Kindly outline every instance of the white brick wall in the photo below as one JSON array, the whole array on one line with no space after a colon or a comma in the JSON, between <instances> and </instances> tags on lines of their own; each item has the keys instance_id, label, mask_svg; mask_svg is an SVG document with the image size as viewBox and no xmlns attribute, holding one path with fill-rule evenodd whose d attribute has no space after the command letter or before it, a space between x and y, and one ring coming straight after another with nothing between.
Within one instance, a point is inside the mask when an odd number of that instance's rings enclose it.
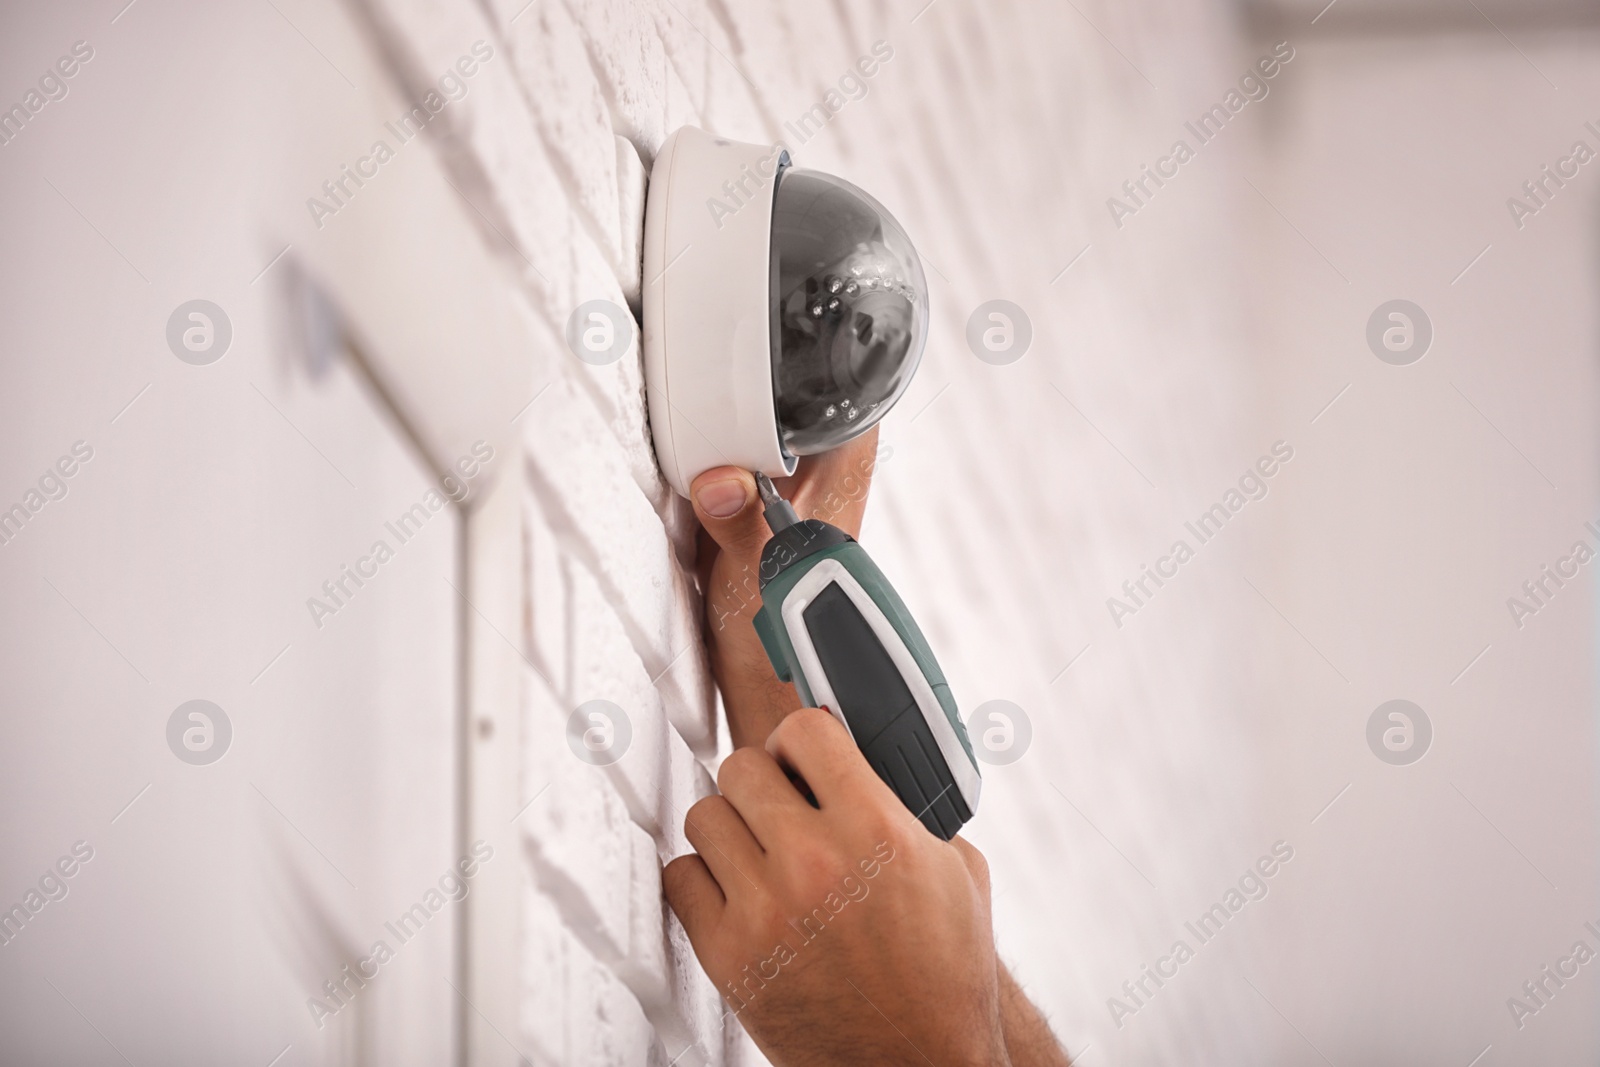
<instances>
[{"instance_id":1,"label":"white brick wall","mask_svg":"<svg viewBox=\"0 0 1600 1067\"><path fill-rule=\"evenodd\" d=\"M922 374L884 433L892 448L868 517L867 539L923 621L950 672L964 712L995 696L1019 701L1034 717L1036 751L1014 767L992 770L974 837L994 860L1002 950L1075 1050L1104 1028L1103 1000L1177 924L1192 871L1233 868L1239 834L1198 822L1196 812L1243 812L1251 791L1238 724L1195 711L1240 691L1212 668L1203 587L1233 579L1195 573L1160 625L1186 631L1156 647L1106 624L1104 595L1166 542L1175 515L1201 502L1171 486L1224 484L1272 439L1235 439L1238 416L1249 408L1238 326L1220 310L1220 287L1236 248L1225 226L1238 198L1222 157L1167 196L1191 199L1185 224L1156 233L1116 233L1100 205L1122 178L1168 142L1172 113L1231 82L1233 55L1198 0L1055 4L956 0L790 4L681 0L373 0L376 35L420 77L443 68L478 37L496 47L443 145L454 179L525 286L550 347L533 362L556 368L542 396L524 415L527 659L524 796L545 789L522 822L530 887L524 934L524 1053L554 1064L760 1061L721 1007L659 895L659 861L682 851L681 814L711 783L719 716L697 631L700 606L691 575L694 522L654 469L637 358L594 369L570 357L559 341L570 309L593 297L637 305L642 177L664 137L685 122L751 141L786 139L798 163L846 175L892 207L926 256L936 316ZM1000 296L1033 313L1035 354L1010 369L979 364L961 340L972 308ZM618 703L633 720L633 750L604 770L572 759L563 732L572 708L597 697ZM807 109L878 39L895 55L819 137L800 145L782 126ZM1231 1025L1232 993L1208 995L1203 1027L1198 989L1145 1051L1195 1054ZM1110 749L1135 753L1139 774L1082 757ZM1055 472L1047 495L1035 493L1040 470ZM1086 244L1085 261L1052 282ZM1151 894L1134 865L1164 890Z\"/></svg>"}]
</instances>

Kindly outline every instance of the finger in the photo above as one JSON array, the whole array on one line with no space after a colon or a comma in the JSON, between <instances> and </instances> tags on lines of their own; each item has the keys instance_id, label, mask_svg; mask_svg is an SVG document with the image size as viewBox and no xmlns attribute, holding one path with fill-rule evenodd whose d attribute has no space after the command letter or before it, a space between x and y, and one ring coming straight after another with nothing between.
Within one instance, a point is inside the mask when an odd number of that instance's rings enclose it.
<instances>
[{"instance_id":1,"label":"finger","mask_svg":"<svg viewBox=\"0 0 1600 1067\"><path fill-rule=\"evenodd\" d=\"M677 857L667 864L662 873L663 891L669 905L680 920L693 945L698 949L702 942L717 925L726 905L724 894L701 857L693 853Z\"/></svg>"},{"instance_id":2,"label":"finger","mask_svg":"<svg viewBox=\"0 0 1600 1067\"><path fill-rule=\"evenodd\" d=\"M763 744L773 727L788 713L802 706L793 686L779 680L753 624L762 604L759 587L752 569L723 554L712 568L711 579L705 589L705 634L712 670L721 691L734 747ZM729 574L744 578L740 582Z\"/></svg>"},{"instance_id":3,"label":"finger","mask_svg":"<svg viewBox=\"0 0 1600 1067\"><path fill-rule=\"evenodd\" d=\"M736 467L721 467L703 473L691 486L694 511L712 545L701 544L699 562L712 561L702 577L707 624L711 627L713 642L732 635L741 645L734 668L750 667L760 672L759 646L751 623L760 606L759 571L761 550L770 536L751 474Z\"/></svg>"},{"instance_id":4,"label":"finger","mask_svg":"<svg viewBox=\"0 0 1600 1067\"><path fill-rule=\"evenodd\" d=\"M797 511L804 518L817 518L836 526L853 536L859 536L877 456L878 428L875 426L866 433L838 448L803 460L799 471L786 488Z\"/></svg>"},{"instance_id":5,"label":"finger","mask_svg":"<svg viewBox=\"0 0 1600 1067\"><path fill-rule=\"evenodd\" d=\"M685 835L703 860L725 897L733 897L755 886L754 877L759 873L764 851L739 813L727 799L717 794L697 800L685 816Z\"/></svg>"},{"instance_id":6,"label":"finger","mask_svg":"<svg viewBox=\"0 0 1600 1067\"><path fill-rule=\"evenodd\" d=\"M778 680L752 623L761 606L759 575L761 550L770 536L751 474L736 467L722 467L703 473L691 486L696 514L702 525L699 559L705 606L706 634L713 671L722 692L734 745L759 745L783 716L801 705L792 686Z\"/></svg>"},{"instance_id":7,"label":"finger","mask_svg":"<svg viewBox=\"0 0 1600 1067\"><path fill-rule=\"evenodd\" d=\"M796 824L796 820L811 813L810 806L774 759L761 748L745 747L736 750L723 760L717 776L718 789L734 807L766 851L771 851Z\"/></svg>"},{"instance_id":8,"label":"finger","mask_svg":"<svg viewBox=\"0 0 1600 1067\"><path fill-rule=\"evenodd\" d=\"M696 515L705 529L723 550L754 563L770 534L765 522L753 476L747 470L726 465L704 472L691 484L691 498Z\"/></svg>"},{"instance_id":9,"label":"finger","mask_svg":"<svg viewBox=\"0 0 1600 1067\"><path fill-rule=\"evenodd\" d=\"M898 800L871 768L846 729L825 709L803 708L787 716L773 731L766 743L766 750L782 764L794 770L805 780L823 809L827 810L831 804L852 805L864 802L881 802L885 796L903 809Z\"/></svg>"}]
</instances>

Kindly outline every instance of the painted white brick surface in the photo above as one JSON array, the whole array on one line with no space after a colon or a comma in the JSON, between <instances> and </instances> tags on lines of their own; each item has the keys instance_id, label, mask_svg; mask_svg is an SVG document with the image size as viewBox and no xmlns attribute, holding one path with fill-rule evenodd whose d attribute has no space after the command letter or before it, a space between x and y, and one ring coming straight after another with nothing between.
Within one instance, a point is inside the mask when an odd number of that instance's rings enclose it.
<instances>
[{"instance_id":1,"label":"painted white brick surface","mask_svg":"<svg viewBox=\"0 0 1600 1067\"><path fill-rule=\"evenodd\" d=\"M519 421L525 452L525 796L546 789L520 820L528 871L521 1044L530 1059L563 1064L761 1062L711 988L659 894L660 862L683 851L682 811L709 788L722 728L699 637L692 515L654 469L637 352L603 369L579 364L560 340L577 303L600 298L636 306L642 178L665 136L687 122L739 139L786 142L799 165L837 172L872 192L899 216L924 254L935 308L932 339L916 384L884 428L888 448L864 534L939 649L965 712L996 696L1019 702L1034 718L1034 753L1013 767L992 769L973 838L992 858L1000 948L1073 1050L1106 1031L1105 1000L1229 876L1253 799L1245 715L1217 717L1251 682L1221 676L1211 651L1216 605L1227 604L1235 634L1259 608L1225 566L1185 574L1159 614L1123 630L1107 622L1104 598L1170 541L1174 525L1209 501L1178 486L1223 486L1268 446L1245 388L1243 331L1222 292L1239 264L1232 229L1257 209L1221 148L1162 194L1184 220L1163 230L1111 227L1103 199L1165 145L1182 116L1229 85L1242 52L1200 0L964 3L954 0L787 5L706 0L374 0L373 25L400 67L426 82L480 37L495 47L440 147L489 244L512 266L550 344L529 365L556 368ZM1123 1054L1123 1062L1206 1061L1210 1036L1245 1029L1237 982L1219 992L1197 977ZM1033 355L1011 368L988 367L965 349L966 320L978 303L1001 296L1033 315ZM631 717L632 749L604 770L578 762L565 744L566 716L587 699L611 699ZM797 124L878 40L894 55L815 137L796 136ZM1108 751L1138 761L1137 773L1089 755ZM1198 821L1198 812L1238 814L1226 829Z\"/></svg>"}]
</instances>

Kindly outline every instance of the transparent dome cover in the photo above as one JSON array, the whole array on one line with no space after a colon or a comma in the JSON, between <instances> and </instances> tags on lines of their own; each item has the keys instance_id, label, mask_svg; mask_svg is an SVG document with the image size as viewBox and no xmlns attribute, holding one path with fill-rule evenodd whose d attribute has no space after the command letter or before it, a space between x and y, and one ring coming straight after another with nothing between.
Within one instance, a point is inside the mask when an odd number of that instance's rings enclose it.
<instances>
[{"instance_id":1,"label":"transparent dome cover","mask_svg":"<svg viewBox=\"0 0 1600 1067\"><path fill-rule=\"evenodd\" d=\"M773 343L774 388L780 436L785 449L794 456L824 452L856 436L878 421L904 392L920 359L928 329L927 287L918 256L902 228L877 201L847 181L819 172L791 168L782 170L775 196L772 236L775 321Z\"/></svg>"}]
</instances>

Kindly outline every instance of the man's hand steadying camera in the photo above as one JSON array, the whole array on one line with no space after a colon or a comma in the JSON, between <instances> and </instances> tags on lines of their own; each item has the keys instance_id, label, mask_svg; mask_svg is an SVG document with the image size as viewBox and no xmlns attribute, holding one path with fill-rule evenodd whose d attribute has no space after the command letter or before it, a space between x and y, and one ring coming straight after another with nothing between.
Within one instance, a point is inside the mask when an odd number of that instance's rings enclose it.
<instances>
[{"instance_id":1,"label":"man's hand steadying camera","mask_svg":"<svg viewBox=\"0 0 1600 1067\"><path fill-rule=\"evenodd\" d=\"M778 722L802 705L792 685L778 681L752 624L760 603L758 578L761 550L770 537L752 475L741 468L721 467L702 473L691 485L695 513L703 528L698 553L699 580L705 597L705 635L713 671L722 693L734 746L761 745ZM876 427L835 451L803 459L794 476L774 482L802 518L821 518L856 537L859 533L876 456L877 432Z\"/></svg>"},{"instance_id":2,"label":"man's hand steadying camera","mask_svg":"<svg viewBox=\"0 0 1600 1067\"><path fill-rule=\"evenodd\" d=\"M762 748L739 748L723 762L717 781L722 795L703 798L688 813L685 832L697 853L672 860L663 874L667 898L682 922L704 968L764 1053L777 1064L1008 1064L990 917L987 865L978 851L958 838L945 843L927 831L871 769L843 727L825 711L804 708L783 720ZM788 776L802 778L818 802L813 808Z\"/></svg>"}]
</instances>

